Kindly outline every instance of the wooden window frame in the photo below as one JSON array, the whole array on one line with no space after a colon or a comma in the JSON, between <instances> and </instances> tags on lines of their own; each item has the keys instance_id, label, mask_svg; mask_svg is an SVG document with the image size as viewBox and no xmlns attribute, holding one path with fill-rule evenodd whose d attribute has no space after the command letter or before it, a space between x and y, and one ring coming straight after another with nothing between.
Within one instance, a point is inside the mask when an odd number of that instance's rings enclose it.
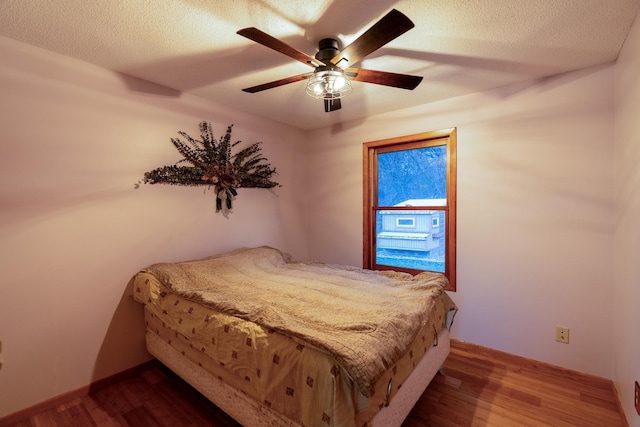
<instances>
[{"instance_id":1,"label":"wooden window frame","mask_svg":"<svg viewBox=\"0 0 640 427\"><path fill-rule=\"evenodd\" d=\"M456 204L457 196L456 192L457 160L457 128L452 128L443 130L435 131L363 143L363 267L369 269L389 269L389 266L380 266L375 263L376 251L375 221L378 191L377 184L377 154L390 151L398 151L398 146L403 145L406 149L442 145L446 145L447 149L446 159L447 163L447 201L445 207L428 207L428 209L445 211L445 228L446 250L445 275L449 281L449 286L447 290L456 291ZM417 274L425 270L410 269L401 267L393 267L394 270ZM416 209L414 206L406 209ZM400 211L404 208L396 208Z\"/></svg>"}]
</instances>

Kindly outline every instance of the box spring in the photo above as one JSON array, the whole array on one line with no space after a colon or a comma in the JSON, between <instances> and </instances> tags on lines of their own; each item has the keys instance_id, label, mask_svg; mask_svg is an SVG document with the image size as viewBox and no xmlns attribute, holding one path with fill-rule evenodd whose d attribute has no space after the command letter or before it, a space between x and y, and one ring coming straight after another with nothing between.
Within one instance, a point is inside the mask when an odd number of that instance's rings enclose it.
<instances>
[{"instance_id":1,"label":"box spring","mask_svg":"<svg viewBox=\"0 0 640 427\"><path fill-rule=\"evenodd\" d=\"M191 385L216 405L244 426L269 427L275 426L300 427L300 425L223 382L218 378L190 360L153 332L147 331L146 336L147 348L152 355ZM449 331L445 327L438 335L437 345L430 348L401 387L387 406L383 407L367 426L376 427L387 427L400 426L437 372L443 365L449 351Z\"/></svg>"}]
</instances>

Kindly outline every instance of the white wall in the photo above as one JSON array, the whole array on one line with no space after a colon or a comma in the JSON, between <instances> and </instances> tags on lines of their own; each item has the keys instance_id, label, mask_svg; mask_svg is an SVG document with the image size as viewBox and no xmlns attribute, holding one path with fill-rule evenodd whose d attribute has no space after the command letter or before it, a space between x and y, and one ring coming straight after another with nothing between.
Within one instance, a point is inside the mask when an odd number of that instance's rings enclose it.
<instances>
[{"instance_id":1,"label":"white wall","mask_svg":"<svg viewBox=\"0 0 640 427\"><path fill-rule=\"evenodd\" d=\"M0 37L0 306L0 337L4 364L0 372L0 417L120 371L148 359L143 340L142 306L127 298L127 282L136 271L152 262L179 260L204 256L240 246L273 245L304 259L307 254L303 223L297 195L304 190L299 179L301 132L166 89ZM221 137L229 124L235 123L232 137L248 142L263 141L263 153L278 170L276 178L283 186L272 191L261 189L241 189L233 212L228 219L216 213L214 197L200 188L148 185L134 191L134 185L144 172L181 159L169 140L182 130L197 138L199 121L210 120Z\"/></svg>"},{"instance_id":2,"label":"white wall","mask_svg":"<svg viewBox=\"0 0 640 427\"><path fill-rule=\"evenodd\" d=\"M538 81L422 106L314 132L312 138L309 193L307 201L310 218L310 258L362 265L362 142L454 127L458 128L458 242L458 292L451 294L460 308L452 331L455 338L608 378L612 377L611 337L613 293L612 265L613 223L613 66L602 66ZM570 345L555 342L554 329L557 324L571 328Z\"/></svg>"},{"instance_id":3,"label":"white wall","mask_svg":"<svg viewBox=\"0 0 640 427\"><path fill-rule=\"evenodd\" d=\"M634 391L634 380L640 382L640 266L639 262L640 258L640 127L637 122L640 114L640 19L636 18L616 65L615 97L616 101L614 177L615 187L615 232L614 255L614 314L613 318L614 368L614 380L630 426L640 427L640 418L633 407Z\"/></svg>"}]
</instances>

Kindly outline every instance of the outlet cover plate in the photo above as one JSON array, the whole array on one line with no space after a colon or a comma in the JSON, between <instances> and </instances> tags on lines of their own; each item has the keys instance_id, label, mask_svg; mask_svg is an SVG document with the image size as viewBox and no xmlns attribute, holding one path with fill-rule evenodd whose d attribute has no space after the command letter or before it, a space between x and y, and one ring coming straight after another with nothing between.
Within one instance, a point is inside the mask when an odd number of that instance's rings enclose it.
<instances>
[{"instance_id":1,"label":"outlet cover plate","mask_svg":"<svg viewBox=\"0 0 640 427\"><path fill-rule=\"evenodd\" d=\"M638 414L639 416L640 414L640 385L637 380L636 382L635 380L635 391L634 396L635 408Z\"/></svg>"},{"instance_id":2,"label":"outlet cover plate","mask_svg":"<svg viewBox=\"0 0 640 427\"><path fill-rule=\"evenodd\" d=\"M559 342L567 344L569 343L569 328L567 327L560 326L556 326L556 341Z\"/></svg>"}]
</instances>

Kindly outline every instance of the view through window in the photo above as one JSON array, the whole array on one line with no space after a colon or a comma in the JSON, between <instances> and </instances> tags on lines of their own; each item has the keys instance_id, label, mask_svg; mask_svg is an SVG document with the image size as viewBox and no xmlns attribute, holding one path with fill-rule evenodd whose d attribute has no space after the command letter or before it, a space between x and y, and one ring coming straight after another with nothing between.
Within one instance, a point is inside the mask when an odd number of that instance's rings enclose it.
<instances>
[{"instance_id":1,"label":"view through window","mask_svg":"<svg viewBox=\"0 0 640 427\"><path fill-rule=\"evenodd\" d=\"M455 162L456 158L455 129L432 132L387 140L364 143L365 166L364 239L364 267L374 269L392 269L416 274L423 271L433 271L443 273L449 278L451 290L455 289Z\"/></svg>"}]
</instances>

